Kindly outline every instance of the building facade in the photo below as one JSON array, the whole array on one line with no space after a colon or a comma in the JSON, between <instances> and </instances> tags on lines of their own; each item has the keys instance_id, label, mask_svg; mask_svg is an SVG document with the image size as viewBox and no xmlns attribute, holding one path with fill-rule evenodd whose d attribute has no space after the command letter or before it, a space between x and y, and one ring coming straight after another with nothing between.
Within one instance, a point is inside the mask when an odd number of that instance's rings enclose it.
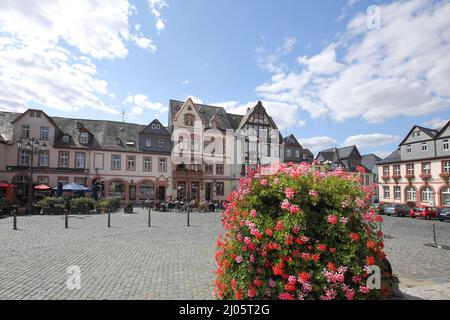
<instances>
[{"instance_id":1,"label":"building facade","mask_svg":"<svg viewBox=\"0 0 450 320\"><path fill-rule=\"evenodd\" d=\"M217 201L224 201L229 193L237 188L239 179L246 174L248 168L255 168L262 163L262 158L270 156L279 159L281 150L281 137L273 120L267 113L261 102L254 107L248 109L245 115L227 113L223 107L214 106L194 103L189 97L185 102L170 99L169 108L169 127L172 133L172 140L174 147L172 154L174 163L172 172L173 184L173 196L179 199Z\"/></svg>"},{"instance_id":2,"label":"building facade","mask_svg":"<svg viewBox=\"0 0 450 320\"><path fill-rule=\"evenodd\" d=\"M25 145L33 137L48 146L48 150L34 157L33 166L33 183L54 186L74 182L91 188L94 181L100 182L104 187L101 193L105 196L118 196L127 201L139 201L148 199L163 200L171 195L171 163L170 159L171 149L170 132L156 119L146 126L121 122L50 117L41 110L30 109L21 114L0 112L0 117L4 152L0 156L4 158L0 170L0 180L14 184L16 188L16 194L19 201L28 197L30 178L30 156L17 148L16 141L21 139Z\"/></svg>"},{"instance_id":3,"label":"building facade","mask_svg":"<svg viewBox=\"0 0 450 320\"><path fill-rule=\"evenodd\" d=\"M312 152L308 149L303 148L293 134L283 138L283 144L284 156L283 161L287 163L299 163L306 162L311 164L314 159Z\"/></svg>"},{"instance_id":4,"label":"building facade","mask_svg":"<svg viewBox=\"0 0 450 320\"><path fill-rule=\"evenodd\" d=\"M450 120L440 131L419 126L414 126L406 136L399 146L399 149L395 151L390 155L377 163L380 180L380 202L389 203L395 203L436 206L450 206L450 188L449 184L450 170Z\"/></svg>"}]
</instances>

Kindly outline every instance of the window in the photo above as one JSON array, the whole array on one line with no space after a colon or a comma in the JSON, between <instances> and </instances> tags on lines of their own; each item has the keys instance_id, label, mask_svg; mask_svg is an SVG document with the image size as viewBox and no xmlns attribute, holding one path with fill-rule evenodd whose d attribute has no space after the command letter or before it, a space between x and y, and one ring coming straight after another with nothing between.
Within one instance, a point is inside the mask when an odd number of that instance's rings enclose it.
<instances>
[{"instance_id":1,"label":"window","mask_svg":"<svg viewBox=\"0 0 450 320\"><path fill-rule=\"evenodd\" d=\"M389 199L390 197L390 190L389 186L383 186L383 196L385 199Z\"/></svg>"},{"instance_id":2,"label":"window","mask_svg":"<svg viewBox=\"0 0 450 320\"><path fill-rule=\"evenodd\" d=\"M49 151L44 151L46 152L41 152L39 156L39 166L42 167L48 167L49 165Z\"/></svg>"},{"instance_id":3,"label":"window","mask_svg":"<svg viewBox=\"0 0 450 320\"><path fill-rule=\"evenodd\" d=\"M390 167L388 166L383 166L383 175L385 176L389 176L390 174Z\"/></svg>"},{"instance_id":4,"label":"window","mask_svg":"<svg viewBox=\"0 0 450 320\"><path fill-rule=\"evenodd\" d=\"M428 151L427 150L427 143L425 142L423 143L422 144L421 148L422 152Z\"/></svg>"},{"instance_id":5,"label":"window","mask_svg":"<svg viewBox=\"0 0 450 320\"><path fill-rule=\"evenodd\" d=\"M445 140L443 140L443 151L448 151L449 149L449 140L447 139Z\"/></svg>"},{"instance_id":6,"label":"window","mask_svg":"<svg viewBox=\"0 0 450 320\"><path fill-rule=\"evenodd\" d=\"M69 183L69 178L67 177L57 177L57 181L59 185L60 182L63 186Z\"/></svg>"},{"instance_id":7,"label":"window","mask_svg":"<svg viewBox=\"0 0 450 320\"><path fill-rule=\"evenodd\" d=\"M121 170L121 156L119 155L112 155L111 164L112 171L113 170Z\"/></svg>"},{"instance_id":8,"label":"window","mask_svg":"<svg viewBox=\"0 0 450 320\"><path fill-rule=\"evenodd\" d=\"M406 148L406 152L409 153L413 152L412 151L412 149L411 145L408 145Z\"/></svg>"},{"instance_id":9,"label":"window","mask_svg":"<svg viewBox=\"0 0 450 320\"><path fill-rule=\"evenodd\" d=\"M365 176L364 174L364 185L369 186L370 184L370 175L366 174Z\"/></svg>"},{"instance_id":10,"label":"window","mask_svg":"<svg viewBox=\"0 0 450 320\"><path fill-rule=\"evenodd\" d=\"M152 171L152 158L150 157L144 157L143 162L143 171L150 172Z\"/></svg>"},{"instance_id":11,"label":"window","mask_svg":"<svg viewBox=\"0 0 450 320\"><path fill-rule=\"evenodd\" d=\"M166 172L167 170L167 160L165 159L160 159L159 162L159 172Z\"/></svg>"},{"instance_id":12,"label":"window","mask_svg":"<svg viewBox=\"0 0 450 320\"><path fill-rule=\"evenodd\" d=\"M185 114L184 119L184 124L187 126L194 126L195 120L195 116L192 114Z\"/></svg>"},{"instance_id":13,"label":"window","mask_svg":"<svg viewBox=\"0 0 450 320\"><path fill-rule=\"evenodd\" d=\"M300 151L299 150L295 150L295 156L296 158L300 158Z\"/></svg>"},{"instance_id":14,"label":"window","mask_svg":"<svg viewBox=\"0 0 450 320\"><path fill-rule=\"evenodd\" d=\"M151 148L152 146L152 140L149 138L148 137L145 141L145 147L147 148Z\"/></svg>"},{"instance_id":15,"label":"window","mask_svg":"<svg viewBox=\"0 0 450 320\"><path fill-rule=\"evenodd\" d=\"M159 148L164 148L165 146L165 144L164 139L159 139Z\"/></svg>"},{"instance_id":16,"label":"window","mask_svg":"<svg viewBox=\"0 0 450 320\"><path fill-rule=\"evenodd\" d=\"M406 190L406 197L407 201L416 201L416 189L413 187L407 187Z\"/></svg>"},{"instance_id":17,"label":"window","mask_svg":"<svg viewBox=\"0 0 450 320\"><path fill-rule=\"evenodd\" d=\"M127 156L127 170L132 171L136 170L135 166L136 158L135 156Z\"/></svg>"},{"instance_id":18,"label":"window","mask_svg":"<svg viewBox=\"0 0 450 320\"><path fill-rule=\"evenodd\" d=\"M427 175L431 174L431 163L429 162L425 162L423 163L422 164L422 173L425 174L429 174Z\"/></svg>"},{"instance_id":19,"label":"window","mask_svg":"<svg viewBox=\"0 0 450 320\"><path fill-rule=\"evenodd\" d=\"M208 174L213 174L213 165L211 164L205 164L205 173Z\"/></svg>"},{"instance_id":20,"label":"window","mask_svg":"<svg viewBox=\"0 0 450 320\"><path fill-rule=\"evenodd\" d=\"M80 135L80 143L83 144L88 144L89 138L89 136L87 132L81 132Z\"/></svg>"},{"instance_id":21,"label":"window","mask_svg":"<svg viewBox=\"0 0 450 320\"><path fill-rule=\"evenodd\" d=\"M394 199L399 200L401 199L401 187L399 186L394 186Z\"/></svg>"},{"instance_id":22,"label":"window","mask_svg":"<svg viewBox=\"0 0 450 320\"><path fill-rule=\"evenodd\" d=\"M28 125L22 125L21 130L21 137L26 139L30 138L30 126Z\"/></svg>"},{"instance_id":23,"label":"window","mask_svg":"<svg viewBox=\"0 0 450 320\"><path fill-rule=\"evenodd\" d=\"M23 150L21 150L19 154L19 165L22 166L28 166L29 164L29 154L27 153Z\"/></svg>"},{"instance_id":24,"label":"window","mask_svg":"<svg viewBox=\"0 0 450 320\"><path fill-rule=\"evenodd\" d=\"M63 138L63 143L69 143L69 136L68 135L64 135Z\"/></svg>"},{"instance_id":25,"label":"window","mask_svg":"<svg viewBox=\"0 0 450 320\"><path fill-rule=\"evenodd\" d=\"M407 166L407 174L410 175L414 175L414 164L412 163L408 163Z\"/></svg>"},{"instance_id":26,"label":"window","mask_svg":"<svg viewBox=\"0 0 450 320\"><path fill-rule=\"evenodd\" d=\"M305 160L307 159L307 157L306 153L302 153L302 159Z\"/></svg>"},{"instance_id":27,"label":"window","mask_svg":"<svg viewBox=\"0 0 450 320\"><path fill-rule=\"evenodd\" d=\"M450 187L446 187L446 188L441 189L441 205L444 206L450 206Z\"/></svg>"},{"instance_id":28,"label":"window","mask_svg":"<svg viewBox=\"0 0 450 320\"><path fill-rule=\"evenodd\" d=\"M450 173L450 161L443 161L442 164L442 169L443 173Z\"/></svg>"},{"instance_id":29,"label":"window","mask_svg":"<svg viewBox=\"0 0 450 320\"><path fill-rule=\"evenodd\" d=\"M433 193L431 188L429 187L423 187L421 193L421 202L424 202L431 203L433 198Z\"/></svg>"},{"instance_id":30,"label":"window","mask_svg":"<svg viewBox=\"0 0 450 320\"><path fill-rule=\"evenodd\" d=\"M75 154L75 164L76 168L85 168L85 153L80 153L82 152Z\"/></svg>"},{"instance_id":31,"label":"window","mask_svg":"<svg viewBox=\"0 0 450 320\"><path fill-rule=\"evenodd\" d=\"M401 165L394 165L393 168L394 175L399 176L401 175L400 166Z\"/></svg>"},{"instance_id":32,"label":"window","mask_svg":"<svg viewBox=\"0 0 450 320\"><path fill-rule=\"evenodd\" d=\"M292 153L291 149L287 149L286 155L287 157L291 157Z\"/></svg>"},{"instance_id":33,"label":"window","mask_svg":"<svg viewBox=\"0 0 450 320\"><path fill-rule=\"evenodd\" d=\"M224 183L222 182L217 182L216 185L216 195L219 196L224 196Z\"/></svg>"},{"instance_id":34,"label":"window","mask_svg":"<svg viewBox=\"0 0 450 320\"><path fill-rule=\"evenodd\" d=\"M60 153L59 151L59 167L64 168L68 168L69 166L69 152L65 151L61 151Z\"/></svg>"},{"instance_id":35,"label":"window","mask_svg":"<svg viewBox=\"0 0 450 320\"><path fill-rule=\"evenodd\" d=\"M224 165L222 164L216 164L216 174L219 175L223 175L224 173Z\"/></svg>"},{"instance_id":36,"label":"window","mask_svg":"<svg viewBox=\"0 0 450 320\"><path fill-rule=\"evenodd\" d=\"M38 176L38 184L42 184L47 185L49 184L49 177L47 176Z\"/></svg>"},{"instance_id":37,"label":"window","mask_svg":"<svg viewBox=\"0 0 450 320\"><path fill-rule=\"evenodd\" d=\"M82 177L75 177L74 179L74 183L84 186L86 186L86 178Z\"/></svg>"},{"instance_id":38,"label":"window","mask_svg":"<svg viewBox=\"0 0 450 320\"><path fill-rule=\"evenodd\" d=\"M48 140L49 138L49 128L47 127L41 127L40 135L40 139L43 140Z\"/></svg>"}]
</instances>

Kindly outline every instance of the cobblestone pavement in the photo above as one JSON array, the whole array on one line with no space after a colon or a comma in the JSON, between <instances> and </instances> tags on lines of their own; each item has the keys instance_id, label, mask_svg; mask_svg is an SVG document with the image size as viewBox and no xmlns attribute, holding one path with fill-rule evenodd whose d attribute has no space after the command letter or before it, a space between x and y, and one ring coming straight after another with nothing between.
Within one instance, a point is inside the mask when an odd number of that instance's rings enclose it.
<instances>
[{"instance_id":1,"label":"cobblestone pavement","mask_svg":"<svg viewBox=\"0 0 450 320\"><path fill-rule=\"evenodd\" d=\"M384 216L385 220L382 227L386 236L385 243L387 257L391 263L394 273L399 279L399 288L405 294L407 299L450 299L450 251L443 248L437 248L425 246L429 244L434 244L433 233L433 223L435 226L438 245L450 247L450 223L434 220L430 221L419 219L413 219L406 217L392 217Z\"/></svg>"},{"instance_id":2,"label":"cobblestone pavement","mask_svg":"<svg viewBox=\"0 0 450 320\"><path fill-rule=\"evenodd\" d=\"M218 236L222 231L219 213L191 214L191 227L186 227L186 213L152 213L152 228L147 227L148 214L137 208L137 214L128 215L121 213L112 214L111 228L107 228L107 215L70 216L69 229L64 229L64 216L18 216L18 231L12 231L12 217L0 219L0 299L212 299L215 244ZM450 299L450 251L424 246L433 243L433 222L436 227L438 244L450 246L450 223L435 221L414 220L409 218L385 217L382 230L388 236L385 240L386 251L403 294L399 299ZM81 268L81 290L69 291L65 283L70 276L66 269L74 264Z\"/></svg>"},{"instance_id":3,"label":"cobblestone pavement","mask_svg":"<svg viewBox=\"0 0 450 320\"><path fill-rule=\"evenodd\" d=\"M69 222L70 229L64 229L64 216L30 216L18 217L18 231L12 231L12 218L0 219L0 299L212 299L213 272L215 265L214 256L217 237L222 231L220 220L220 213L191 213L190 227L186 227L186 213L152 213L152 227L148 229L148 214L139 208L136 214L115 213L111 215L111 228L107 228L107 215L71 216ZM67 289L66 282L70 276L66 268L72 265L81 267L81 290L71 291Z\"/></svg>"}]
</instances>

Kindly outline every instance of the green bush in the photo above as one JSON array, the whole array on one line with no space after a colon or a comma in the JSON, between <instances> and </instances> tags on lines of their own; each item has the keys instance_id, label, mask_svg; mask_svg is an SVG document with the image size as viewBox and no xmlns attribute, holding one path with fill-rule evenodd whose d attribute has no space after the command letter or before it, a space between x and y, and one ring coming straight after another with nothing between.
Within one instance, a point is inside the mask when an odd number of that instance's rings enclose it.
<instances>
[{"instance_id":1,"label":"green bush","mask_svg":"<svg viewBox=\"0 0 450 320\"><path fill-rule=\"evenodd\" d=\"M60 205L64 204L64 199L60 197L47 197L43 199L42 199L35 204L43 208L51 208L57 206L55 205Z\"/></svg>"},{"instance_id":2,"label":"green bush","mask_svg":"<svg viewBox=\"0 0 450 320\"><path fill-rule=\"evenodd\" d=\"M295 166L281 165L277 172L266 176L256 174L241 180L239 189L230 195L222 220L226 232L224 237L219 237L216 258L218 265L216 272L215 293L218 299L308 299L312 300L349 299L370 299L389 298L392 288L390 267L383 250L383 236L376 226L383 219L368 208L367 202L371 196L369 191L361 189L359 175L348 175L340 170L326 173L316 171L306 164ZM381 290L371 287L368 279L369 267L374 265L379 266L381 271Z\"/></svg>"},{"instance_id":3,"label":"green bush","mask_svg":"<svg viewBox=\"0 0 450 320\"><path fill-rule=\"evenodd\" d=\"M70 206L73 208L88 208L90 209L94 207L94 201L90 198L84 197L80 197L78 198L74 198L70 200Z\"/></svg>"}]
</instances>

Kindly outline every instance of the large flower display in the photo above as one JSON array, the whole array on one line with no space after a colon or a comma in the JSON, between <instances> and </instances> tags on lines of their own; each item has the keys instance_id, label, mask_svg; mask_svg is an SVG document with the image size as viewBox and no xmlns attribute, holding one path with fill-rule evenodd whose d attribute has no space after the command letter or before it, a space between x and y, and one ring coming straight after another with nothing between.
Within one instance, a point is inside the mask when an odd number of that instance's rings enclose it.
<instances>
[{"instance_id":1,"label":"large flower display","mask_svg":"<svg viewBox=\"0 0 450 320\"><path fill-rule=\"evenodd\" d=\"M339 299L377 299L388 298L391 293L391 269L383 251L383 235L378 225L383 219L368 207L368 200L373 192L367 188L363 188L360 183L361 175L345 173L341 170L322 172L307 164L295 165L282 165L269 175L263 175L259 169L240 181L239 189L229 196L222 218L225 234L218 239L216 257L217 265L214 295L219 299L280 299L287 300L320 299L324 300ZM374 265L380 267L381 287L375 288L368 284Z\"/></svg>"}]
</instances>

